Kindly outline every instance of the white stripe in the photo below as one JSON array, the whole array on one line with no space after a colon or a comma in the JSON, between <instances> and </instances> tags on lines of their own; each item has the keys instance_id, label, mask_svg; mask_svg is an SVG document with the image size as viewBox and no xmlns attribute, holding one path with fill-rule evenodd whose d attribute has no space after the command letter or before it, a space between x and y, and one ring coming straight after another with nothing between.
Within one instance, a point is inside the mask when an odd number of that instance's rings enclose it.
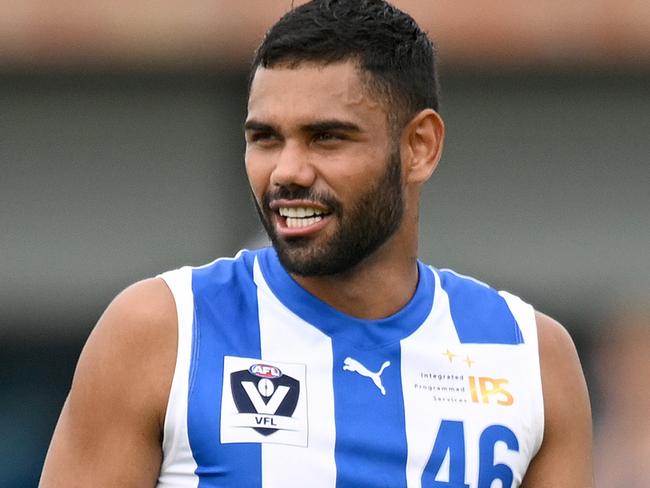
<instances>
[{"instance_id":1,"label":"white stripe","mask_svg":"<svg viewBox=\"0 0 650 488\"><path fill-rule=\"evenodd\" d=\"M537 434L529 442L529 449L531 456L535 455L541 446L543 440L544 422L545 424L543 393L541 379L541 372L539 360L539 352L538 343L537 326L534 308L516 296L504 291L500 291L499 295L503 297L511 311L522 333L524 340L524 345L533 359L530 363L530 370L528 382L532 397L529 415L531 419L531 431Z\"/></svg>"},{"instance_id":2,"label":"white stripe","mask_svg":"<svg viewBox=\"0 0 650 488\"><path fill-rule=\"evenodd\" d=\"M413 385L423 371L440 372L445 365L440 366L436 364L445 360L441 354L442 346L455 345L459 344L458 338L450 318L448 295L442 290L439 275L430 267L435 279L434 298L431 312L423 324L411 335L401 340L401 354L402 360L401 371L403 391L406 435L408 447L406 478L408 488L421 488L421 478L432 451L441 418L437 413L440 409L437 404L432 404L421 391L414 390ZM435 345L440 345L438 351Z\"/></svg>"},{"instance_id":3,"label":"white stripe","mask_svg":"<svg viewBox=\"0 0 650 488\"><path fill-rule=\"evenodd\" d=\"M266 443L262 443L262 486L286 487L334 488L336 483L334 405L332 375L332 351L330 338L286 308L273 294L264 279L256 259L254 269L254 276L258 289L258 301L262 360L306 364L306 388L309 430L307 447Z\"/></svg>"},{"instance_id":4,"label":"white stripe","mask_svg":"<svg viewBox=\"0 0 650 488\"><path fill-rule=\"evenodd\" d=\"M169 397L165 419L163 442L163 461L157 487L162 488L193 488L198 486L199 478L194 473L197 467L190 448L187 427L187 407L189 375L191 361L194 312L192 285L192 268L186 267L165 273L159 276L164 280L172 292L176 305L178 321L178 346L176 364Z\"/></svg>"}]
</instances>

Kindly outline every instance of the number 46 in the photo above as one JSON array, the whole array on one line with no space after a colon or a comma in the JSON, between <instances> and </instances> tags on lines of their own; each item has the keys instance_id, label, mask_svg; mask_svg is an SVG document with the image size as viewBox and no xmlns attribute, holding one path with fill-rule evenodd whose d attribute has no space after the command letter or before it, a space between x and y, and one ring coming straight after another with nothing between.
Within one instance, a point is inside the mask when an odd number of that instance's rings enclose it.
<instances>
[{"instance_id":1,"label":"number 46","mask_svg":"<svg viewBox=\"0 0 650 488\"><path fill-rule=\"evenodd\" d=\"M465 481L465 448L463 423L459 421L442 420L432 452L421 479L423 488L471 488ZM513 475L512 469L504 463L494 464L494 447L498 441L504 442L509 450L518 451L519 447L518 441L514 433L506 427L501 425L491 425L481 433L479 441L479 465L478 488L490 488L493 480L501 480L503 488L508 488L512 487ZM442 482L435 479L446 457L447 451L449 451L449 481Z\"/></svg>"}]
</instances>

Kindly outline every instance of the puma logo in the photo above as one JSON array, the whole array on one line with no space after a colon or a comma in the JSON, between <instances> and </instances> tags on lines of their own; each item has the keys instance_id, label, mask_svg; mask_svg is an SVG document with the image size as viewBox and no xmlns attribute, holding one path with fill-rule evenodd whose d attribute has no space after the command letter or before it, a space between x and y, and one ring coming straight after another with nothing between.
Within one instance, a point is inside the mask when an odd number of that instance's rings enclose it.
<instances>
[{"instance_id":1,"label":"puma logo","mask_svg":"<svg viewBox=\"0 0 650 488\"><path fill-rule=\"evenodd\" d=\"M390 361L385 361L382 365L378 372L373 372L369 370L362 364L358 361L348 356L344 361L343 370L348 371L356 372L361 375L370 378L380 391L382 395L386 395L386 391L381 381L381 375L386 367L390 366Z\"/></svg>"}]
</instances>

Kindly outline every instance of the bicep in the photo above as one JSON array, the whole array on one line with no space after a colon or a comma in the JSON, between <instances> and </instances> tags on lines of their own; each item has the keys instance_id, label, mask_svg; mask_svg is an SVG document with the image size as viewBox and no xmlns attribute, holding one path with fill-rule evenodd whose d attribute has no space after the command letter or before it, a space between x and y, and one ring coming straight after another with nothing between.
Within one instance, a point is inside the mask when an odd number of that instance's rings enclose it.
<instances>
[{"instance_id":1,"label":"bicep","mask_svg":"<svg viewBox=\"0 0 650 488\"><path fill-rule=\"evenodd\" d=\"M538 313L537 317L544 398L545 425L542 446L530 465L522 486L529 488L552 488L575 487L588 488L593 486L592 461L592 433L590 404L585 380L575 347L569 335L561 325L548 317Z\"/></svg>"},{"instance_id":2,"label":"bicep","mask_svg":"<svg viewBox=\"0 0 650 488\"><path fill-rule=\"evenodd\" d=\"M152 440L151 432L138 423L126 422L123 417L106 415L107 407L102 407L93 402L80 401L71 394L64 406L51 443L41 481L40 488L102 486L144 487L155 485L161 458L160 450ZM79 414L78 410L88 408L93 409L92 413ZM101 417L105 422L99 421Z\"/></svg>"},{"instance_id":3,"label":"bicep","mask_svg":"<svg viewBox=\"0 0 650 488\"><path fill-rule=\"evenodd\" d=\"M47 457L41 481L41 487L107 486L140 487L155 485L161 462L161 432L167 395L172 374L176 339L173 335L173 307L163 285L150 280L129 288L111 304L92 333L80 357L72 386L56 428Z\"/></svg>"}]
</instances>

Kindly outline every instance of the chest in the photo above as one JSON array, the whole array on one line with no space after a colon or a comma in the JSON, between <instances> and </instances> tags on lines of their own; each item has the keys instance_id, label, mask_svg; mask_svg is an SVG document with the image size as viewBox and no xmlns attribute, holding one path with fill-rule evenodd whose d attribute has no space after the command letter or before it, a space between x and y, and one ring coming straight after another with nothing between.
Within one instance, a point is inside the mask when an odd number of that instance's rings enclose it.
<instances>
[{"instance_id":1,"label":"chest","mask_svg":"<svg viewBox=\"0 0 650 488\"><path fill-rule=\"evenodd\" d=\"M536 388L535 358L522 345L461 344L443 323L433 317L408 338L365 351L346 341L330 337L297 318L280 312L257 316L260 341L243 341L222 337L222 328L202 324L200 337L194 341L195 352L188 392L188 436L203 486L430 487L489 488L496 479L505 487L518 486L529 462L536 450L541 422L536 416L540 402Z\"/></svg>"}]
</instances>

